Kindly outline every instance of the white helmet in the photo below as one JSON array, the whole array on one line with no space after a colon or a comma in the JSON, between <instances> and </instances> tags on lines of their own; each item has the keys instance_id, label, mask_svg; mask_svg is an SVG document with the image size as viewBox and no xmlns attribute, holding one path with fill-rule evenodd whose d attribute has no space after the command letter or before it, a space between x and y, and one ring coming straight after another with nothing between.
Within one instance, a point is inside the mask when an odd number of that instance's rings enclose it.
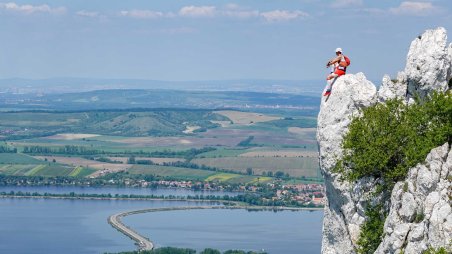
<instances>
[{"instance_id":1,"label":"white helmet","mask_svg":"<svg viewBox=\"0 0 452 254\"><path fill-rule=\"evenodd\" d=\"M341 52L342 54L342 48L336 48L336 51L334 52Z\"/></svg>"}]
</instances>

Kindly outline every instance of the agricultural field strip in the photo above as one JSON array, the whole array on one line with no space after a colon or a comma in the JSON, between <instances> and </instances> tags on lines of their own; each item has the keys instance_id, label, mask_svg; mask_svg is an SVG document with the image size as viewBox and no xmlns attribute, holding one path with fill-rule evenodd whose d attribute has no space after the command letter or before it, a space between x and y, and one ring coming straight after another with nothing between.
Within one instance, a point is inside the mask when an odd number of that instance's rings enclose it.
<instances>
[{"instance_id":1,"label":"agricultural field strip","mask_svg":"<svg viewBox=\"0 0 452 254\"><path fill-rule=\"evenodd\" d=\"M292 127L288 127L288 131L289 133L298 134L315 133L316 133L317 129L315 128L308 128ZM312 137L315 138L315 137L316 136Z\"/></svg>"},{"instance_id":2,"label":"agricultural field strip","mask_svg":"<svg viewBox=\"0 0 452 254\"><path fill-rule=\"evenodd\" d=\"M62 134L58 134L51 136L45 137L48 139L67 140L76 140L81 139L92 138L100 136L101 135L96 134L92 134L76 133L60 133Z\"/></svg>"},{"instance_id":3,"label":"agricultural field strip","mask_svg":"<svg viewBox=\"0 0 452 254\"><path fill-rule=\"evenodd\" d=\"M214 181L227 182L232 180L233 179L242 178L245 176L236 174L228 173L219 173L206 178L206 181ZM253 177L252 180L247 182L247 183L266 182L273 180L271 177Z\"/></svg>"},{"instance_id":4,"label":"agricultural field strip","mask_svg":"<svg viewBox=\"0 0 452 254\"><path fill-rule=\"evenodd\" d=\"M245 173L247 168L252 168L254 174L261 174L265 172L273 172L280 171L287 173L291 176L300 177L302 176L307 177L318 177L319 171L318 158L310 157L298 158L300 157L286 157L288 158L280 157L224 157L220 158L196 158L191 162L200 165L204 165L212 167L217 167L222 169L235 170L239 172Z\"/></svg>"},{"instance_id":5,"label":"agricultural field strip","mask_svg":"<svg viewBox=\"0 0 452 254\"><path fill-rule=\"evenodd\" d=\"M259 182L270 181L272 180L272 178L256 176L251 176L231 173L227 173L204 170L187 168L171 167L166 166L150 165L135 165L127 171L130 173L135 174L156 175L166 177L180 177L188 180L192 180L221 181L231 183L245 183L243 184L251 183L259 181L258 179L263 179Z\"/></svg>"},{"instance_id":6,"label":"agricultural field strip","mask_svg":"<svg viewBox=\"0 0 452 254\"><path fill-rule=\"evenodd\" d=\"M68 175L74 177L78 176L82 171L83 169L83 167L78 166L76 167L75 167L71 173Z\"/></svg>"},{"instance_id":7,"label":"agricultural field strip","mask_svg":"<svg viewBox=\"0 0 452 254\"><path fill-rule=\"evenodd\" d=\"M251 151L240 154L239 157L309 157L318 158L319 155L318 152L313 151L293 150L275 150L271 151Z\"/></svg>"},{"instance_id":8,"label":"agricultural field strip","mask_svg":"<svg viewBox=\"0 0 452 254\"><path fill-rule=\"evenodd\" d=\"M248 125L253 123L264 122L275 120L282 119L282 117L271 116L263 114L258 113L246 112L227 110L223 110L225 111L213 111L216 113L224 116L230 119L235 124L244 125Z\"/></svg>"},{"instance_id":9,"label":"agricultural field strip","mask_svg":"<svg viewBox=\"0 0 452 254\"><path fill-rule=\"evenodd\" d=\"M38 172L46 167L46 165L38 165L32 169L24 174L26 176L33 176L37 174Z\"/></svg>"},{"instance_id":10,"label":"agricultural field strip","mask_svg":"<svg viewBox=\"0 0 452 254\"><path fill-rule=\"evenodd\" d=\"M135 160L149 160L153 162L154 163L159 164L175 162L182 162L186 160L183 158L168 158L150 157L135 157ZM109 159L113 161L120 161L125 164L127 163L130 157L106 157Z\"/></svg>"},{"instance_id":11,"label":"agricultural field strip","mask_svg":"<svg viewBox=\"0 0 452 254\"><path fill-rule=\"evenodd\" d=\"M80 166L87 167L100 170L107 169L115 171L120 171L125 170L131 167L133 165L127 164L117 164L100 162L92 160L90 160L78 157L74 157L54 156L32 156L35 158L40 160L44 160L47 158L48 161L52 161L54 158L56 162L63 164L75 166Z\"/></svg>"}]
</instances>

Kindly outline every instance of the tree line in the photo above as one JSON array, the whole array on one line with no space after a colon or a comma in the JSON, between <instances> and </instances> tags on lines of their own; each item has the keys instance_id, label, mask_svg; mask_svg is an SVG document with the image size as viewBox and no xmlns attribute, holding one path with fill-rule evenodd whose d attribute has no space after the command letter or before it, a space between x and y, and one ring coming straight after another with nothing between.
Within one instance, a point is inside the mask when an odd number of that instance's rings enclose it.
<instances>
[{"instance_id":1,"label":"tree line","mask_svg":"<svg viewBox=\"0 0 452 254\"><path fill-rule=\"evenodd\" d=\"M177 151L166 149L159 151L148 152L141 150L137 151L133 151L111 152L103 150L96 149L92 149L85 146L66 145L61 147L39 146L24 146L22 152L29 154L46 154L44 155L53 154L78 155L107 155L105 154L114 155L134 155L138 156L159 157L169 157L167 158L181 157L185 158L189 160L200 154L216 150L216 148L212 147L198 148L193 148L186 150Z\"/></svg>"}]
</instances>

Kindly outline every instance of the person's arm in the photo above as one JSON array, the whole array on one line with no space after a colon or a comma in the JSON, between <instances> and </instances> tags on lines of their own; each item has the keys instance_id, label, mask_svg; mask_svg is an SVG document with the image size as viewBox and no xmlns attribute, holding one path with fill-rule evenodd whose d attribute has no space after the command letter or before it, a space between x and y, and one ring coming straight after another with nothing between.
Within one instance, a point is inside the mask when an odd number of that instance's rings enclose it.
<instances>
[{"instance_id":1,"label":"person's arm","mask_svg":"<svg viewBox=\"0 0 452 254\"><path fill-rule=\"evenodd\" d=\"M332 59L327 63L327 67L331 66L331 65L341 61L341 56L338 56Z\"/></svg>"}]
</instances>

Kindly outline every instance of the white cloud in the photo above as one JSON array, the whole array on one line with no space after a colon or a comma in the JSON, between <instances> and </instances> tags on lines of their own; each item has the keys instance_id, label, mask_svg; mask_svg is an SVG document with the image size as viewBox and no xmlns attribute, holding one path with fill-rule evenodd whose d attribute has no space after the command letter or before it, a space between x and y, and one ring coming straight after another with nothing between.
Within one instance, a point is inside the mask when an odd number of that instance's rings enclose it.
<instances>
[{"instance_id":1,"label":"white cloud","mask_svg":"<svg viewBox=\"0 0 452 254\"><path fill-rule=\"evenodd\" d=\"M363 5L363 1L361 0L335 0L331 5L332 8L344 8L357 6L361 6Z\"/></svg>"},{"instance_id":2,"label":"white cloud","mask_svg":"<svg viewBox=\"0 0 452 254\"><path fill-rule=\"evenodd\" d=\"M259 11L255 10L246 11L242 10L225 10L227 11L222 11L222 15L229 17L238 18L247 18L258 17L259 15Z\"/></svg>"},{"instance_id":3,"label":"white cloud","mask_svg":"<svg viewBox=\"0 0 452 254\"><path fill-rule=\"evenodd\" d=\"M156 11L146 10L132 10L128 11L120 11L119 15L122 16L135 18L144 19L152 19L164 17L166 16L164 13Z\"/></svg>"},{"instance_id":4,"label":"white cloud","mask_svg":"<svg viewBox=\"0 0 452 254\"><path fill-rule=\"evenodd\" d=\"M306 13L298 10L294 11L280 10L275 10L273 11L263 12L259 14L267 21L270 22L287 21L295 19L309 17L309 14Z\"/></svg>"},{"instance_id":5,"label":"white cloud","mask_svg":"<svg viewBox=\"0 0 452 254\"><path fill-rule=\"evenodd\" d=\"M230 10L236 10L240 9L240 6L238 4L232 3L227 4L225 5L225 9Z\"/></svg>"},{"instance_id":6,"label":"white cloud","mask_svg":"<svg viewBox=\"0 0 452 254\"><path fill-rule=\"evenodd\" d=\"M404 1L398 7L389 9L390 12L397 15L409 15L422 16L431 14L439 10L439 9L430 2L422 2L408 1Z\"/></svg>"},{"instance_id":7,"label":"white cloud","mask_svg":"<svg viewBox=\"0 0 452 254\"><path fill-rule=\"evenodd\" d=\"M16 12L25 14L42 13L58 14L62 14L66 13L66 8L64 7L59 7L53 8L48 5L44 4L45 5L31 5L27 4L23 5L19 5L13 2L8 2L10 3L0 3L0 9L4 9L4 10Z\"/></svg>"},{"instance_id":8,"label":"white cloud","mask_svg":"<svg viewBox=\"0 0 452 254\"><path fill-rule=\"evenodd\" d=\"M76 15L84 17L90 17L92 18L99 17L99 13L97 12L93 12L82 10L81 11L77 11L76 14Z\"/></svg>"},{"instance_id":9,"label":"white cloud","mask_svg":"<svg viewBox=\"0 0 452 254\"><path fill-rule=\"evenodd\" d=\"M179 10L179 14L180 16L189 17L214 17L216 14L216 7L212 6L185 6Z\"/></svg>"},{"instance_id":10,"label":"white cloud","mask_svg":"<svg viewBox=\"0 0 452 254\"><path fill-rule=\"evenodd\" d=\"M224 17L242 19L263 17L267 22L287 21L310 16L306 13L298 10L293 11L283 10L274 10L265 12L261 12L258 10L252 10L240 7L239 5L233 4L229 4L221 8L218 8L214 6L186 6L181 8L177 13L169 12L164 13L164 12L145 10L136 10L122 11L118 14L121 16L144 19L149 18L174 18L179 17L202 18L208 17L212 18L217 17Z\"/></svg>"}]
</instances>

